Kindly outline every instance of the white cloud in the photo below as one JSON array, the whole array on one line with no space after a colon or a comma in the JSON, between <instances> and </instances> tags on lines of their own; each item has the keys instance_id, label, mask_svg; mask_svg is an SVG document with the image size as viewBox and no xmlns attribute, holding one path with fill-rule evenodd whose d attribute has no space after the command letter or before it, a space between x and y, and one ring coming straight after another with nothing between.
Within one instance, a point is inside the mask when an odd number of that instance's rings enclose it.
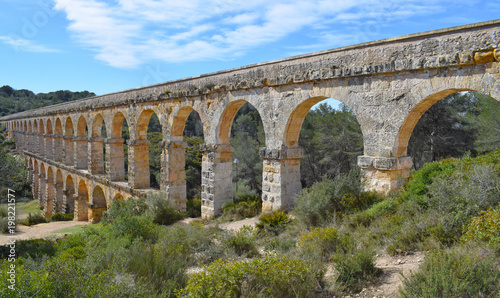
<instances>
[{"instance_id":1,"label":"white cloud","mask_svg":"<svg viewBox=\"0 0 500 298\"><path fill-rule=\"evenodd\" d=\"M114 1L96 0L55 0L55 10L64 11L70 23L68 28L74 38L97 53L96 58L116 67L133 67L153 61L177 62L213 59L230 59L250 49L277 41L303 30L310 30L309 38L317 40L317 44L329 47L337 46L360 32L343 32L337 36L338 42L332 32L338 31L340 26L358 26L369 21L381 24L412 16L425 14L435 11L448 4L436 0L410 1L387 0L383 2L376 0L361 0L356 2L343 0L317 0L303 1L281 0L271 1L257 0L253 1L235 0L118 0Z\"/></svg>"},{"instance_id":2,"label":"white cloud","mask_svg":"<svg viewBox=\"0 0 500 298\"><path fill-rule=\"evenodd\" d=\"M7 36L0 36L0 41L6 44L11 46L16 50L28 52L59 52L59 50L46 47L46 46L34 44L32 41L26 39L18 38Z\"/></svg>"}]
</instances>

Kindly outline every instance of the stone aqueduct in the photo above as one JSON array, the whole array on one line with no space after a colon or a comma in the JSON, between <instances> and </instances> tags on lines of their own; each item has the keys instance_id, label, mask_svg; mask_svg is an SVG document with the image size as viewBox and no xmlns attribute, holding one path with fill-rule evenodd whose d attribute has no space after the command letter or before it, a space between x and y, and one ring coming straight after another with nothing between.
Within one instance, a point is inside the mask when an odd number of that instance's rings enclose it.
<instances>
[{"instance_id":1,"label":"stone aqueduct","mask_svg":"<svg viewBox=\"0 0 500 298\"><path fill-rule=\"evenodd\" d=\"M293 205L293 195L300 191L300 160L302 152L298 145L299 134L304 117L314 104L327 98L334 98L346 104L355 114L362 130L364 141L364 155L358 157L358 164L363 170L367 188L385 192L398 187L408 176L412 161L407 155L407 145L413 129L423 113L439 100L455 92L476 90L500 100L500 20L486 22L415 34L272 61L100 96L19 113L0 118L0 122L7 127L9 138L15 138L18 152L25 157L33 192L47 216L55 212L75 213L75 219L96 221L115 197L124 198L144 196L150 186L147 128L151 115L156 112L162 126L161 189L183 209L186 205L185 148L182 133L188 116L194 109L203 121L204 138L202 166L202 217L209 217L219 214L223 203L232 200L232 148L229 142L232 121L240 107L248 102L259 111L265 131L266 147L259 152L263 158L262 210L287 209ZM130 134L128 157L124 156L121 128L124 120L128 122ZM128 158L129 172L128 181L125 180L124 158ZM103 124L108 132L106 139L100 135ZM103 143L106 154L103 158Z\"/></svg>"}]
</instances>

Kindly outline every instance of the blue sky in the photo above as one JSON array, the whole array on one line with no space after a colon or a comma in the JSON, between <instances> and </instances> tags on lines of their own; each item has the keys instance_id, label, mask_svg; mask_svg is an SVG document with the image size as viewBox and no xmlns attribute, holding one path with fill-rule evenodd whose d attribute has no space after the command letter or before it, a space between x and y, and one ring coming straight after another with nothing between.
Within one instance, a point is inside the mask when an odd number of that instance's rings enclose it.
<instances>
[{"instance_id":1,"label":"blue sky","mask_svg":"<svg viewBox=\"0 0 500 298\"><path fill-rule=\"evenodd\" d=\"M500 17L500 1L424 0L413 1L335 0L284 1L262 0L75 0L0 0L0 85L9 85L16 89L30 89L36 93L60 90L82 91L87 90L103 94L226 69L230 68L406 34L496 19Z\"/></svg>"}]
</instances>

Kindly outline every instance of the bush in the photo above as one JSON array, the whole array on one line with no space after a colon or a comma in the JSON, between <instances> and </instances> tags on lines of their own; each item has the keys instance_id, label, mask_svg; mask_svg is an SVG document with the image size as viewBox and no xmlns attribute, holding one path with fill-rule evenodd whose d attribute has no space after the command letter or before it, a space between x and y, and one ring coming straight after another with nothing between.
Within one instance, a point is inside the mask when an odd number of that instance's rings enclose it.
<instances>
[{"instance_id":1,"label":"bush","mask_svg":"<svg viewBox=\"0 0 500 298\"><path fill-rule=\"evenodd\" d=\"M284 231L287 224L291 222L291 220L287 214L283 211L275 211L272 213L266 213L262 215L259 219L259 223L256 224L257 229L264 234L272 234L277 235Z\"/></svg>"},{"instance_id":2,"label":"bush","mask_svg":"<svg viewBox=\"0 0 500 298\"><path fill-rule=\"evenodd\" d=\"M51 217L52 221L69 221L73 220L74 216L74 214L66 214L58 212Z\"/></svg>"},{"instance_id":3,"label":"bush","mask_svg":"<svg viewBox=\"0 0 500 298\"><path fill-rule=\"evenodd\" d=\"M375 204L368 209L357 213L350 217L349 225L354 228L358 226L369 226L374 220L383 216L388 216L396 212L400 204L395 198L388 198L384 200Z\"/></svg>"},{"instance_id":4,"label":"bush","mask_svg":"<svg viewBox=\"0 0 500 298\"><path fill-rule=\"evenodd\" d=\"M120 199L116 200L116 198L103 214L102 223L112 223L116 218L121 217L126 217L142 215L146 213L149 209L149 207L143 198L138 199L132 199L122 200Z\"/></svg>"},{"instance_id":5,"label":"bush","mask_svg":"<svg viewBox=\"0 0 500 298\"><path fill-rule=\"evenodd\" d=\"M403 281L403 289L400 289L401 297L489 297L498 296L498 290L500 286L500 271L496 263L493 255L476 247L456 247L449 251L437 250L426 256L424 263L420 266L420 270L409 277L405 277Z\"/></svg>"},{"instance_id":6,"label":"bush","mask_svg":"<svg viewBox=\"0 0 500 298\"><path fill-rule=\"evenodd\" d=\"M248 226L244 226L233 234L230 235L225 241L227 245L235 250L235 252L238 256L251 257L258 255L258 252L255 243L256 238L255 234L256 234L253 228Z\"/></svg>"},{"instance_id":7,"label":"bush","mask_svg":"<svg viewBox=\"0 0 500 298\"><path fill-rule=\"evenodd\" d=\"M112 236L117 237L122 237L141 238L145 240L152 240L154 241L157 237L157 229L153 221L153 217L150 215L143 214L145 215L129 216L123 216L117 217L109 227Z\"/></svg>"},{"instance_id":8,"label":"bush","mask_svg":"<svg viewBox=\"0 0 500 298\"><path fill-rule=\"evenodd\" d=\"M5 205L0 205L0 218L3 217L8 217L8 207Z\"/></svg>"},{"instance_id":9,"label":"bush","mask_svg":"<svg viewBox=\"0 0 500 298\"><path fill-rule=\"evenodd\" d=\"M22 240L16 241L16 257L23 257L40 258L44 256L52 256L56 254L55 242L51 240L41 239L34 239L30 240ZM7 259L10 251L10 247L6 246L0 246L0 257L3 259Z\"/></svg>"},{"instance_id":10,"label":"bush","mask_svg":"<svg viewBox=\"0 0 500 298\"><path fill-rule=\"evenodd\" d=\"M481 211L477 217L472 218L471 222L466 226L464 228L464 234L461 239L464 241L474 240L472 241L483 241L490 245L494 247L500 246L500 206L499 208L493 209L486 211Z\"/></svg>"},{"instance_id":11,"label":"bush","mask_svg":"<svg viewBox=\"0 0 500 298\"><path fill-rule=\"evenodd\" d=\"M194 218L201 217L201 199L195 198L191 199L188 199L187 201L186 212L188 217Z\"/></svg>"},{"instance_id":12,"label":"bush","mask_svg":"<svg viewBox=\"0 0 500 298\"><path fill-rule=\"evenodd\" d=\"M32 215L30 212L26 220L26 225L29 226L35 225L41 223L47 223L48 221L42 214L36 213Z\"/></svg>"},{"instance_id":13,"label":"bush","mask_svg":"<svg viewBox=\"0 0 500 298\"><path fill-rule=\"evenodd\" d=\"M259 203L254 201L242 201L237 203L229 202L223 204L222 209L223 212L221 216L221 220L226 221L240 220L246 218L250 218L255 216L260 213Z\"/></svg>"},{"instance_id":14,"label":"bush","mask_svg":"<svg viewBox=\"0 0 500 298\"><path fill-rule=\"evenodd\" d=\"M312 271L307 263L296 259L291 259L285 256L276 256L263 259L255 259L248 262L243 262L231 261L227 262L220 260L214 262L207 267L202 272L193 274L189 279L186 287L177 293L183 297L310 297L318 286L318 272Z\"/></svg>"},{"instance_id":15,"label":"bush","mask_svg":"<svg viewBox=\"0 0 500 298\"><path fill-rule=\"evenodd\" d=\"M375 253L368 249L360 249L351 254L338 253L334 256L335 268L338 272L336 283L340 288L348 289L353 292L358 292L369 282L373 282L383 271L379 268L375 267Z\"/></svg>"},{"instance_id":16,"label":"bush","mask_svg":"<svg viewBox=\"0 0 500 298\"><path fill-rule=\"evenodd\" d=\"M354 171L344 175L339 175L332 179L325 179L321 182L317 182L309 188L303 190L295 203L295 207L293 213L299 221L309 226L320 226L334 224L337 218L341 218L344 212L349 212L368 207L371 204L379 200L378 196L371 194L363 194L361 190L362 189L360 175L360 171Z\"/></svg>"},{"instance_id":17,"label":"bush","mask_svg":"<svg viewBox=\"0 0 500 298\"><path fill-rule=\"evenodd\" d=\"M339 243L339 239L337 229L333 227L328 227L324 228L320 227L316 227L310 233L304 234L300 233L299 238L297 245L299 251L307 255L318 254L323 260L327 260L331 254L337 251L337 247Z\"/></svg>"},{"instance_id":18,"label":"bush","mask_svg":"<svg viewBox=\"0 0 500 298\"><path fill-rule=\"evenodd\" d=\"M182 212L177 210L177 206L175 204L172 200L168 200L165 196L155 195L149 194L147 201L148 206L154 217L153 222L157 224L164 225L170 225L178 221L183 219L186 215Z\"/></svg>"},{"instance_id":19,"label":"bush","mask_svg":"<svg viewBox=\"0 0 500 298\"><path fill-rule=\"evenodd\" d=\"M108 271L94 272L85 267L85 263L74 260L68 260L50 259L43 263L38 270L30 270L21 264L16 264L16 291L4 291L5 297L142 297L147 296L150 292L138 282L134 282L132 278L125 280ZM4 262L0 275L0 285L3 289L7 288L7 278L5 274L7 271L8 262Z\"/></svg>"}]
</instances>

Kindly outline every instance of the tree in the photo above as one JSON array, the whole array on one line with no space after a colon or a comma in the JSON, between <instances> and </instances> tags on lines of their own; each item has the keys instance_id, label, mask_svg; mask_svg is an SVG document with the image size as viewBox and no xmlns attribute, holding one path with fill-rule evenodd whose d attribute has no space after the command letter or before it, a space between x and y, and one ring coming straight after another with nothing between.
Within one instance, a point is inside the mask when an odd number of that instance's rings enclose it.
<instances>
[{"instance_id":1,"label":"tree","mask_svg":"<svg viewBox=\"0 0 500 298\"><path fill-rule=\"evenodd\" d=\"M408 155L412 157L414 164L417 169L422 167L424 163L435 161L443 158L460 157L466 152L470 152L473 157L477 154L474 144L478 134L475 124L475 120L480 113L478 106L478 98L471 93L462 92L458 92L447 97L436 103L424 113L415 127L409 142L408 149Z\"/></svg>"},{"instance_id":2,"label":"tree","mask_svg":"<svg viewBox=\"0 0 500 298\"><path fill-rule=\"evenodd\" d=\"M357 157L363 153L363 139L360 127L355 116L346 105L341 105L338 111L324 102L317 108L310 111L304 120L301 130L299 140L299 145L304 151L304 155L301 162L301 176L303 187L310 187L314 182L320 181L324 175L332 178L339 174L347 173L352 169L356 167Z\"/></svg>"},{"instance_id":3,"label":"tree","mask_svg":"<svg viewBox=\"0 0 500 298\"><path fill-rule=\"evenodd\" d=\"M248 186L251 190L255 190L259 194L261 193L262 173L262 159L259 153L259 148L265 146L265 135L262 122L259 113L254 107L247 103L240 108L234 119L231 129L231 145L234 147L233 158L234 167L233 182L239 184Z\"/></svg>"}]
</instances>

